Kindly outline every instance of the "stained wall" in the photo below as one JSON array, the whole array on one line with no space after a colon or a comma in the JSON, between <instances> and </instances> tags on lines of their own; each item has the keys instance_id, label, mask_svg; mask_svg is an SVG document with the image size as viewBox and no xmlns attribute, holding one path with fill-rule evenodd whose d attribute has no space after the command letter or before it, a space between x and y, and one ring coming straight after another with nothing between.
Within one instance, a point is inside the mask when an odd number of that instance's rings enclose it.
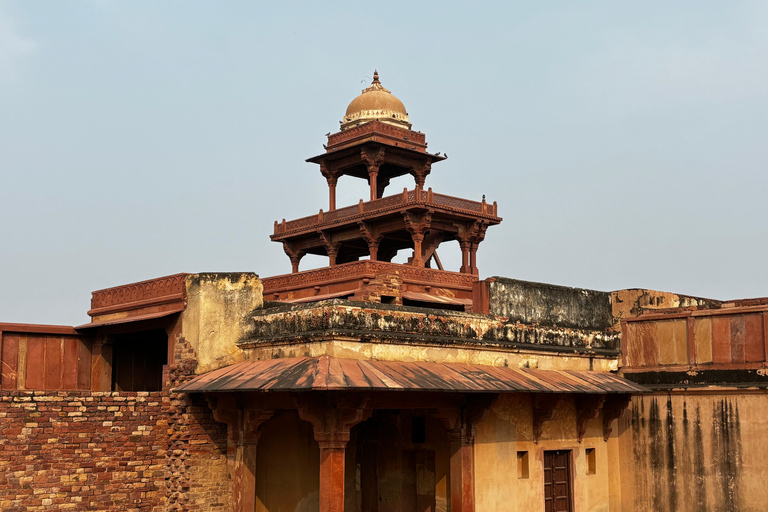
<instances>
[{"instance_id":1,"label":"stained wall","mask_svg":"<svg viewBox=\"0 0 768 512\"><path fill-rule=\"evenodd\" d=\"M620 420L623 432L620 449L624 511L693 512L716 511L764 511L768 500L768 465L768 444L765 440L768 396L764 390L738 391L713 389L704 391L681 391L634 397L628 414Z\"/></svg>"}]
</instances>

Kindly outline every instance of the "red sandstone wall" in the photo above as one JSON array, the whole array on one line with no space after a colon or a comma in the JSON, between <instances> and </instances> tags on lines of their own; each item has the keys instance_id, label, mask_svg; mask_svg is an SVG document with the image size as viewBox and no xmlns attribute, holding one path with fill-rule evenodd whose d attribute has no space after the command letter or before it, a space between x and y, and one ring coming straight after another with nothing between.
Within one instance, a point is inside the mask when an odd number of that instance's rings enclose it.
<instances>
[{"instance_id":1,"label":"red sandstone wall","mask_svg":"<svg viewBox=\"0 0 768 512\"><path fill-rule=\"evenodd\" d=\"M643 315L624 322L622 348L625 367L642 368L679 365L723 365L734 365L766 362L768 341L768 306L736 307L726 309L708 309Z\"/></svg>"},{"instance_id":2,"label":"red sandstone wall","mask_svg":"<svg viewBox=\"0 0 768 512\"><path fill-rule=\"evenodd\" d=\"M62 392L0 391L0 508L3 512L54 511L158 511L175 510L208 511L231 510L226 460L226 427L214 422L206 403L167 392Z\"/></svg>"},{"instance_id":3,"label":"red sandstone wall","mask_svg":"<svg viewBox=\"0 0 768 512\"><path fill-rule=\"evenodd\" d=\"M89 390L91 386L91 338L76 332L73 327L0 323L0 389L7 390L24 389L57 390Z\"/></svg>"}]
</instances>

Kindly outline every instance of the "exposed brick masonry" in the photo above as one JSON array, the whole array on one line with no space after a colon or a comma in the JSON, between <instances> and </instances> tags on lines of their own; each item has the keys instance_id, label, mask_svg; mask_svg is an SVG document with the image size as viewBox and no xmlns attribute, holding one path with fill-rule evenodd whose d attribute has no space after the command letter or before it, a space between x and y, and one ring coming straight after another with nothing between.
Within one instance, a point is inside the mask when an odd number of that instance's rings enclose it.
<instances>
[{"instance_id":1,"label":"exposed brick masonry","mask_svg":"<svg viewBox=\"0 0 768 512\"><path fill-rule=\"evenodd\" d=\"M158 511L174 510L207 511L227 510L231 508L226 459L226 426L215 423L206 404L197 399L167 392L58 392L0 391L0 508L3 512L54 511Z\"/></svg>"}]
</instances>

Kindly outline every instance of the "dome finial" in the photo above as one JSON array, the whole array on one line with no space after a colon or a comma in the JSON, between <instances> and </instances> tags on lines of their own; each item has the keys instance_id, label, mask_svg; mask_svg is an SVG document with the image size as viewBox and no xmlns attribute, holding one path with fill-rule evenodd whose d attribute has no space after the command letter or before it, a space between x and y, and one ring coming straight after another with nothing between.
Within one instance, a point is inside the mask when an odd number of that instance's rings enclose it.
<instances>
[{"instance_id":1,"label":"dome finial","mask_svg":"<svg viewBox=\"0 0 768 512\"><path fill-rule=\"evenodd\" d=\"M380 84L379 77L377 70L374 70L373 80L372 85L375 84Z\"/></svg>"}]
</instances>

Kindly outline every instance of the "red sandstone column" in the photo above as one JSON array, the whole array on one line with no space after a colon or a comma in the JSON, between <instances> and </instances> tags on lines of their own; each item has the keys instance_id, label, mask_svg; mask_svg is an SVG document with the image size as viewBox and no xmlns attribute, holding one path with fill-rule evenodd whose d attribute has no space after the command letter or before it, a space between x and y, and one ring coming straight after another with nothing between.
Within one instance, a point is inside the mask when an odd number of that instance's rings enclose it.
<instances>
[{"instance_id":1,"label":"red sandstone column","mask_svg":"<svg viewBox=\"0 0 768 512\"><path fill-rule=\"evenodd\" d=\"M460 270L461 273L470 273L469 256L470 243L467 241L460 241L460 245L462 253L462 264Z\"/></svg>"},{"instance_id":2,"label":"red sandstone column","mask_svg":"<svg viewBox=\"0 0 768 512\"><path fill-rule=\"evenodd\" d=\"M324 396L316 395L297 399L300 418L311 423L313 427L314 437L320 448L320 467L319 512L344 512L345 485L345 449L350 437L351 428L368 417L372 411L365 408L367 397L354 397L356 404L339 404L340 399L334 395Z\"/></svg>"},{"instance_id":3,"label":"red sandstone column","mask_svg":"<svg viewBox=\"0 0 768 512\"><path fill-rule=\"evenodd\" d=\"M329 194L329 211L334 211L336 208L336 190L337 178L328 178Z\"/></svg>"},{"instance_id":4,"label":"red sandstone column","mask_svg":"<svg viewBox=\"0 0 768 512\"><path fill-rule=\"evenodd\" d=\"M256 503L256 475L257 447L260 434L259 429L261 424L273 416L275 411L255 408L238 408L233 397L229 396L219 400L212 397L209 401L215 420L227 424L228 430L228 441L231 448L234 444L234 455L233 466L231 470L234 512L254 512Z\"/></svg>"},{"instance_id":5,"label":"red sandstone column","mask_svg":"<svg viewBox=\"0 0 768 512\"><path fill-rule=\"evenodd\" d=\"M471 244L470 251L470 256L469 273L476 275L480 275L476 265L476 255L478 248L478 244Z\"/></svg>"},{"instance_id":6,"label":"red sandstone column","mask_svg":"<svg viewBox=\"0 0 768 512\"><path fill-rule=\"evenodd\" d=\"M450 511L455 512L474 512L475 508L474 487L474 440L476 433L476 425L485 419L495 395L487 395L472 398L462 409L440 409L436 411L435 415L443 424L447 431L450 447Z\"/></svg>"},{"instance_id":7,"label":"red sandstone column","mask_svg":"<svg viewBox=\"0 0 768 512\"><path fill-rule=\"evenodd\" d=\"M370 200L372 201L378 199L377 182L377 178L379 169L378 166L368 165L368 170L370 186Z\"/></svg>"},{"instance_id":8,"label":"red sandstone column","mask_svg":"<svg viewBox=\"0 0 768 512\"><path fill-rule=\"evenodd\" d=\"M462 489L462 512L474 512L475 508L474 485L474 429L470 429L473 431L462 437L461 448L461 467L462 475L461 479Z\"/></svg>"},{"instance_id":9,"label":"red sandstone column","mask_svg":"<svg viewBox=\"0 0 768 512\"><path fill-rule=\"evenodd\" d=\"M234 504L234 508L235 512L251 512L255 511L256 463L257 447L259 435L258 431L247 435L247 439L240 439L236 447L233 484Z\"/></svg>"},{"instance_id":10,"label":"red sandstone column","mask_svg":"<svg viewBox=\"0 0 768 512\"><path fill-rule=\"evenodd\" d=\"M419 235L413 234L412 237L414 244L414 254L412 262L414 266L419 267L424 267L424 261L422 255L422 244L424 237L423 235Z\"/></svg>"},{"instance_id":11,"label":"red sandstone column","mask_svg":"<svg viewBox=\"0 0 768 512\"><path fill-rule=\"evenodd\" d=\"M349 431L338 436L327 436L327 438L319 439L315 436L320 448L320 474L319 507L320 512L344 512L345 490L345 450L349 437Z\"/></svg>"},{"instance_id":12,"label":"red sandstone column","mask_svg":"<svg viewBox=\"0 0 768 512\"><path fill-rule=\"evenodd\" d=\"M451 512L474 512L474 461L473 454L474 430L465 425L449 432L450 450L450 476Z\"/></svg>"},{"instance_id":13,"label":"red sandstone column","mask_svg":"<svg viewBox=\"0 0 768 512\"><path fill-rule=\"evenodd\" d=\"M451 512L464 512L463 507L463 487L462 479L463 473L462 469L463 465L463 456L460 430L449 431L450 449L450 508Z\"/></svg>"}]
</instances>

